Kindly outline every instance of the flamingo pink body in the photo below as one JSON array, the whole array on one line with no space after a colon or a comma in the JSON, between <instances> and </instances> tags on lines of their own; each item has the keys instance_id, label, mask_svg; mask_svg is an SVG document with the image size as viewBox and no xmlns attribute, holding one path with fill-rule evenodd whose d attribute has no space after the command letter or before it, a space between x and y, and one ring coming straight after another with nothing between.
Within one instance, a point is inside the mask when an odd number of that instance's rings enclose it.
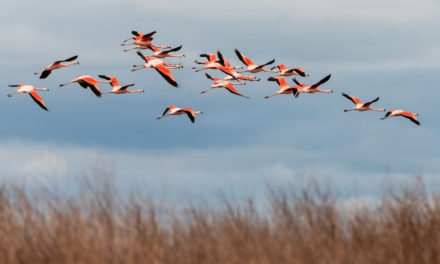
<instances>
[{"instance_id":1,"label":"flamingo pink body","mask_svg":"<svg viewBox=\"0 0 440 264\"><path fill-rule=\"evenodd\" d=\"M167 50L165 50L161 51L159 48L152 44L147 47L153 51L152 57L158 58L175 57L181 58L186 56L183 54L171 54L171 52L174 52L179 50L183 47L182 46L178 46L178 47Z\"/></svg>"},{"instance_id":2,"label":"flamingo pink body","mask_svg":"<svg viewBox=\"0 0 440 264\"><path fill-rule=\"evenodd\" d=\"M223 79L213 77L206 73L205 74L209 80L210 79L214 81L214 83L212 84L210 89L202 91L201 93L205 93L210 90L212 89L219 88L224 88L228 90L231 93L247 98L250 98L248 97L243 95L236 90L233 86L234 85L245 85L245 83L244 82L240 82L234 83L229 81L221 80Z\"/></svg>"},{"instance_id":3,"label":"flamingo pink body","mask_svg":"<svg viewBox=\"0 0 440 264\"><path fill-rule=\"evenodd\" d=\"M247 67L243 72L257 73L262 71L267 72L272 72L274 71L264 68L266 66L274 63L275 61L274 59L266 63L261 65L257 65L253 62L246 56L237 49L235 49L235 52L238 57Z\"/></svg>"},{"instance_id":4,"label":"flamingo pink body","mask_svg":"<svg viewBox=\"0 0 440 264\"><path fill-rule=\"evenodd\" d=\"M355 105L356 106L351 109L347 109L343 111L345 112L352 111L367 111L369 110L374 111L378 111L382 112L386 110L384 109L376 109L371 107L371 104L377 102L379 99L379 97L371 101L366 103L362 103L358 98L344 93L342 93L343 96L352 101Z\"/></svg>"},{"instance_id":5,"label":"flamingo pink body","mask_svg":"<svg viewBox=\"0 0 440 264\"><path fill-rule=\"evenodd\" d=\"M187 114L188 117L191 121L193 124L195 121L195 116L203 113L200 111L195 111L191 108L181 108L177 107L174 105L170 105L170 106L166 108L162 115L163 116L157 117L158 120L170 115L176 115Z\"/></svg>"},{"instance_id":6,"label":"flamingo pink body","mask_svg":"<svg viewBox=\"0 0 440 264\"><path fill-rule=\"evenodd\" d=\"M31 85L21 84L18 84L14 85L9 85L9 87L18 87L18 88L15 93L17 94L24 93L28 93L35 102L43 109L47 111L48 111L47 107L45 103L41 97L40 97L36 91L50 91L46 88L35 88L35 87ZM13 96L12 92L11 94L8 94L8 97L12 97Z\"/></svg>"},{"instance_id":7,"label":"flamingo pink body","mask_svg":"<svg viewBox=\"0 0 440 264\"><path fill-rule=\"evenodd\" d=\"M328 81L331 77L331 74L329 74L318 82L312 85L311 86L304 83L302 83L296 80L295 78L293 79L295 83L301 87L301 89L299 90L294 91L294 94L296 98L300 93L318 93L316 92L325 93L331 93L334 91L327 89L328 90L319 89L319 86L323 84Z\"/></svg>"},{"instance_id":8,"label":"flamingo pink body","mask_svg":"<svg viewBox=\"0 0 440 264\"><path fill-rule=\"evenodd\" d=\"M220 70L231 77L227 77L223 79L226 80L230 80L234 79L238 80L239 79L251 81L258 81L261 79L258 79L254 76L245 76L241 74L236 72L229 62L224 58L220 52L220 51L217 52L219 59L219 61L221 65L216 68Z\"/></svg>"},{"instance_id":9,"label":"flamingo pink body","mask_svg":"<svg viewBox=\"0 0 440 264\"><path fill-rule=\"evenodd\" d=\"M387 112L387 114L382 118L381 119L383 120L389 117L394 116L402 116L406 118L407 118L413 122L418 125L420 125L420 123L418 119L417 120L418 113L412 113L402 110L394 110L394 109Z\"/></svg>"},{"instance_id":10,"label":"flamingo pink body","mask_svg":"<svg viewBox=\"0 0 440 264\"><path fill-rule=\"evenodd\" d=\"M130 84L122 86L119 83L116 77L109 75L99 75L99 77L104 79L112 86L112 90L107 93L111 93L116 94L135 93L141 93L145 91L141 89L139 90L128 90L127 88L136 85L134 84Z\"/></svg>"},{"instance_id":11,"label":"flamingo pink body","mask_svg":"<svg viewBox=\"0 0 440 264\"><path fill-rule=\"evenodd\" d=\"M215 54L209 53L205 53L207 54L200 54L200 57L206 57L208 61L204 62L200 62L196 60L194 60L195 63L204 65L203 67L199 68L193 67L193 68L196 72L208 69L216 69L220 66L222 66L217 60L217 58Z\"/></svg>"},{"instance_id":12,"label":"flamingo pink body","mask_svg":"<svg viewBox=\"0 0 440 264\"><path fill-rule=\"evenodd\" d=\"M107 81L101 81L97 80L92 77L88 75L80 75L68 83L61 84L58 86L62 87L71 83L77 83L82 87L85 89L88 88L90 88L93 93L98 97L101 97L101 94L100 89L98 85L98 83L107 83Z\"/></svg>"},{"instance_id":13,"label":"flamingo pink body","mask_svg":"<svg viewBox=\"0 0 440 264\"><path fill-rule=\"evenodd\" d=\"M278 76L286 76L284 77L296 75L304 77L309 76L309 75L305 73L303 69L300 67L289 69L286 68L284 64L280 64L270 69L274 72L278 73ZM275 70L273 69L278 68Z\"/></svg>"},{"instance_id":14,"label":"flamingo pink body","mask_svg":"<svg viewBox=\"0 0 440 264\"><path fill-rule=\"evenodd\" d=\"M299 86L289 86L283 77L277 76L275 77L270 77L269 76L268 81L276 81L278 84L280 88L276 93L266 96L264 97L267 99L273 96L281 94L295 94L295 91L297 91L301 89L301 87Z\"/></svg>"},{"instance_id":15,"label":"flamingo pink body","mask_svg":"<svg viewBox=\"0 0 440 264\"><path fill-rule=\"evenodd\" d=\"M136 53L146 62L142 65L133 65L133 67L132 71L136 71L145 68L153 68L170 84L175 87L178 87L178 85L170 70L167 68L182 68L182 64L176 64L178 65L167 63L157 58L149 57L144 55L139 51Z\"/></svg>"},{"instance_id":16,"label":"flamingo pink body","mask_svg":"<svg viewBox=\"0 0 440 264\"><path fill-rule=\"evenodd\" d=\"M78 56L77 55L70 58L63 60L56 61L51 64L45 68L42 72L36 72L33 74L37 75L41 74L39 78L41 79L45 79L47 77L51 74L52 70L61 69L59 68L67 67L71 65L76 65L80 63L77 61L76 60ZM63 62L67 62L68 63L63 63Z\"/></svg>"},{"instance_id":17,"label":"flamingo pink body","mask_svg":"<svg viewBox=\"0 0 440 264\"><path fill-rule=\"evenodd\" d=\"M120 45L123 46L133 45L136 47L129 49L123 51L125 52L136 49L145 49L149 48L152 44L153 37L152 36L157 32L155 31L151 32L147 34L137 31L132 31L131 33L135 36L124 41L125 42ZM135 40L131 43L124 43L127 41L131 39ZM164 46L159 46L157 47L164 48L169 48L169 46L163 45Z\"/></svg>"}]
</instances>

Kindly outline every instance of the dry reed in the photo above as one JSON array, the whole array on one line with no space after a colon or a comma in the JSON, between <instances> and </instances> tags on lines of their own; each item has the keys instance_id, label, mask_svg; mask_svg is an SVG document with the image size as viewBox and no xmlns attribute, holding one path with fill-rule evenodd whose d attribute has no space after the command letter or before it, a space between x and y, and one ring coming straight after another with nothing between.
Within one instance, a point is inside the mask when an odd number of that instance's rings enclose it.
<instances>
[{"instance_id":1,"label":"dry reed","mask_svg":"<svg viewBox=\"0 0 440 264\"><path fill-rule=\"evenodd\" d=\"M422 183L399 191L390 192L374 205L360 205L353 209L344 208L330 189L314 184L299 192L269 188L267 208L257 209L252 199L244 204L221 198L217 204L201 203L186 205L163 205L155 203L144 195L120 195L111 180L83 182L81 191L70 197L42 189L36 192L29 192L24 187L0 186L0 263L180 263L184 264L249 263L440 263L440 196L426 194Z\"/></svg>"}]
</instances>

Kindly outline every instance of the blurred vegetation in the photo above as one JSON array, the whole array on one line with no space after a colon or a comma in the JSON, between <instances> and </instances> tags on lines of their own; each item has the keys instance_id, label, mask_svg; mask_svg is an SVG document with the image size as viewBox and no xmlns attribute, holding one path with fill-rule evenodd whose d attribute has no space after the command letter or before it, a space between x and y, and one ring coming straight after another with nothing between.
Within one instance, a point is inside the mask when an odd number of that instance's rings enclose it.
<instances>
[{"instance_id":1,"label":"blurred vegetation","mask_svg":"<svg viewBox=\"0 0 440 264\"><path fill-rule=\"evenodd\" d=\"M266 209L257 208L252 198L245 203L222 197L213 204L200 202L196 203L166 204L154 201L145 194L120 195L111 177L104 175L82 178L79 192L73 195L67 195L41 187L36 191L28 192L26 188L5 184L0 187L0 263L184 263L188 264L241 263L440 263L440 195L426 193L422 179L417 179L409 187L390 190L374 203L353 202L349 206L336 196L333 189L313 183L300 190L268 187ZM104 170L96 174L107 174Z\"/></svg>"}]
</instances>

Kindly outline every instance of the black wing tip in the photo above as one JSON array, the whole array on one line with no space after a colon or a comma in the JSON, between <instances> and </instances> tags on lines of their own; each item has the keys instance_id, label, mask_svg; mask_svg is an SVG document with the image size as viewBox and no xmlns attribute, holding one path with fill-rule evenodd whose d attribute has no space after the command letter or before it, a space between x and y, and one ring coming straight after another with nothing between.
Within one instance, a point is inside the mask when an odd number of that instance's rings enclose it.
<instances>
[{"instance_id":1,"label":"black wing tip","mask_svg":"<svg viewBox=\"0 0 440 264\"><path fill-rule=\"evenodd\" d=\"M298 69L294 69L294 71L298 74L300 75L298 76L305 77L307 76L305 72Z\"/></svg>"},{"instance_id":2,"label":"black wing tip","mask_svg":"<svg viewBox=\"0 0 440 264\"><path fill-rule=\"evenodd\" d=\"M34 97L32 94L29 94L31 98L32 98L34 102L38 104L41 108L47 111L49 111L45 105Z\"/></svg>"},{"instance_id":3,"label":"black wing tip","mask_svg":"<svg viewBox=\"0 0 440 264\"><path fill-rule=\"evenodd\" d=\"M296 79L297 78L292 78L292 79L297 85L302 86Z\"/></svg>"},{"instance_id":4,"label":"black wing tip","mask_svg":"<svg viewBox=\"0 0 440 264\"><path fill-rule=\"evenodd\" d=\"M196 122L195 121L195 118L190 112L186 111L187 116L188 116L192 123Z\"/></svg>"},{"instance_id":5,"label":"black wing tip","mask_svg":"<svg viewBox=\"0 0 440 264\"><path fill-rule=\"evenodd\" d=\"M407 118L417 125L420 126L420 122L414 118L409 116L401 115L406 118Z\"/></svg>"},{"instance_id":6,"label":"black wing tip","mask_svg":"<svg viewBox=\"0 0 440 264\"><path fill-rule=\"evenodd\" d=\"M331 74L329 74L323 78L323 82L324 80L325 82L329 80L331 78Z\"/></svg>"},{"instance_id":7,"label":"black wing tip","mask_svg":"<svg viewBox=\"0 0 440 264\"><path fill-rule=\"evenodd\" d=\"M78 58L78 55L74 55L76 56L73 56L65 60L66 61L72 61Z\"/></svg>"},{"instance_id":8,"label":"black wing tip","mask_svg":"<svg viewBox=\"0 0 440 264\"><path fill-rule=\"evenodd\" d=\"M205 74L208 79L212 79L212 78L209 74L205 72Z\"/></svg>"},{"instance_id":9,"label":"black wing tip","mask_svg":"<svg viewBox=\"0 0 440 264\"><path fill-rule=\"evenodd\" d=\"M45 79L46 78L50 75L52 70L44 70L41 74L39 78L41 79Z\"/></svg>"}]
</instances>

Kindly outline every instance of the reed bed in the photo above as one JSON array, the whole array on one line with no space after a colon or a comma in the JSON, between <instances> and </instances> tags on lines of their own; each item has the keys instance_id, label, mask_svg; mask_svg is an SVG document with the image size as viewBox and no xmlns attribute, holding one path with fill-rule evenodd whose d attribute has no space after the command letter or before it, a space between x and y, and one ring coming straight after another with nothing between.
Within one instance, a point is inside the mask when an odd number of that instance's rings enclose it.
<instances>
[{"instance_id":1,"label":"reed bed","mask_svg":"<svg viewBox=\"0 0 440 264\"><path fill-rule=\"evenodd\" d=\"M67 195L42 188L32 192L24 188L5 184L0 187L0 263L167 263L171 264L260 263L440 263L440 195L426 193L422 180L406 188L388 192L374 203L345 207L332 188L312 184L300 190L268 187L266 204L256 206L252 199L238 202L225 197L205 202L160 203L154 201L143 193L121 195L114 183L108 180L86 181L75 195Z\"/></svg>"}]
</instances>

